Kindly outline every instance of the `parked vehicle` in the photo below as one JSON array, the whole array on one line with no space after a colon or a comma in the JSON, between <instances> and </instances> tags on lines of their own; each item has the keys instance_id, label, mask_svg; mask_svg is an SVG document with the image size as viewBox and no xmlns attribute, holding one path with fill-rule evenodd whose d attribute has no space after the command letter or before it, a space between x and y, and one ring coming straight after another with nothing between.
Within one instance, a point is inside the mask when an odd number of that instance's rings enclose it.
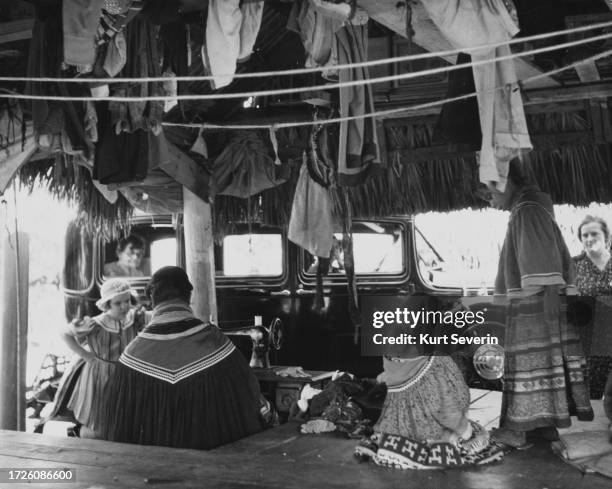
<instances>
[{"instance_id":1,"label":"parked vehicle","mask_svg":"<svg viewBox=\"0 0 612 489\"><path fill-rule=\"evenodd\" d=\"M271 364L302 366L307 369L349 371L361 377L373 377L382 370L381 356L364 356L359 335L349 313L349 296L341 243L343 234L337 233L328 272L323 281L322 302L315 305L317 259L290 242L281 229L257 224L236 224L234 233L226 235L214 248L219 327L229 330L253 324L254 316L262 316L264 326L279 317L284 327L284 341L281 349L271 351ZM490 334L503 340L503 313L491 305L490 290L480 285L459 285L460 280L454 280L455 285L441 286L440 277L452 278L441 255L417 228L412 217L399 216L375 220L356 220L352 230L358 297L361 311L392 310L400 308L448 311L458 307L482 312L486 322L460 329L461 334L469 336ZM94 303L98 296L98 289L104 278L104 264L116 260L116 242L105 242L99 237L87 237L76 225L69 228L64 281L67 318L96 313ZM185 265L181 216L134 216L131 232L146 243L141 267L143 275L128 278L145 302L144 288L151 271L166 265ZM454 354L463 365L472 385L500 386L479 377L469 365L476 346L470 345L455 349ZM251 355L249 338L234 338L247 357Z\"/></svg>"}]
</instances>

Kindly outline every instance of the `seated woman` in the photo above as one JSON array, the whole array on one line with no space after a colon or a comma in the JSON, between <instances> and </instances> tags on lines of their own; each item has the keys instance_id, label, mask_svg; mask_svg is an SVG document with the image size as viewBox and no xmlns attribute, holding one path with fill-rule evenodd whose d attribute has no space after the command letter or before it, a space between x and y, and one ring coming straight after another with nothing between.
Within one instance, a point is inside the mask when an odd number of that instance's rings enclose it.
<instances>
[{"instance_id":1,"label":"seated woman","mask_svg":"<svg viewBox=\"0 0 612 489\"><path fill-rule=\"evenodd\" d=\"M371 457L376 464L405 469L428 469L486 463L501 458L503 454L496 446L490 445L488 431L467 418L469 403L469 390L461 372L452 358L448 356L435 355L406 358L384 358L384 371L376 380L387 385L387 394L380 417L374 428L375 436L364 442L356 449L356 455Z\"/></svg>"},{"instance_id":2,"label":"seated woman","mask_svg":"<svg viewBox=\"0 0 612 489\"><path fill-rule=\"evenodd\" d=\"M144 277L144 272L140 269L143 260L145 244L141 238L135 235L129 235L128 237L120 239L116 249L117 261L105 264L103 272L104 276L109 277Z\"/></svg>"},{"instance_id":3,"label":"seated woman","mask_svg":"<svg viewBox=\"0 0 612 489\"><path fill-rule=\"evenodd\" d=\"M136 302L128 283L122 279L109 279L101 286L101 297L95 304L103 313L92 318L88 317L71 322L64 333L63 338L69 348L82 360L66 373L56 395L54 409L50 416L51 419L59 411L66 408L72 411L80 426L80 437L97 437L97 431L95 411L99 406L104 389L124 348L137 334L148 318L148 314L135 308Z\"/></svg>"}]
</instances>

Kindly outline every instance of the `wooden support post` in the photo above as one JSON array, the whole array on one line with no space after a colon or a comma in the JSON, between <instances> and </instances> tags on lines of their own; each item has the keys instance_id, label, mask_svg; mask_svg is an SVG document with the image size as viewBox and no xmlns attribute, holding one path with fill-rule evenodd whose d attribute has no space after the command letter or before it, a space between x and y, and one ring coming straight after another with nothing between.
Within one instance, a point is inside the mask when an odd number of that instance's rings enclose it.
<instances>
[{"instance_id":1,"label":"wooden support post","mask_svg":"<svg viewBox=\"0 0 612 489\"><path fill-rule=\"evenodd\" d=\"M217 310L215 290L215 278L214 245L211 206L185 187L183 187L186 271L194 287L191 301L195 316L205 321L211 321L217 324Z\"/></svg>"},{"instance_id":2,"label":"wooden support post","mask_svg":"<svg viewBox=\"0 0 612 489\"><path fill-rule=\"evenodd\" d=\"M19 232L16 236L13 230L9 235L3 225L0 243L0 372L0 429L7 429L25 431L25 405L27 342L28 302L28 253L29 247L27 234ZM13 226L8 223L9 229Z\"/></svg>"}]
</instances>

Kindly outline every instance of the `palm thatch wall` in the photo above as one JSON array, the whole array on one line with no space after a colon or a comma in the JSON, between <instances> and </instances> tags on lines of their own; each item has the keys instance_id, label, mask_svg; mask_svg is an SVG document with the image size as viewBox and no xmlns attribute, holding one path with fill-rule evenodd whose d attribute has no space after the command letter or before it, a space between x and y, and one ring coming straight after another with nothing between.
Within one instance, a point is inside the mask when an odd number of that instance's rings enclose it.
<instances>
[{"instance_id":1,"label":"palm thatch wall","mask_svg":"<svg viewBox=\"0 0 612 489\"><path fill-rule=\"evenodd\" d=\"M366 184L349 190L353 216L365 218L435 211L443 212L467 208L478 208L486 205L474 195L478 184L478 172L474 152L449 150L432 153L433 158L415 157L415 150L431 151L435 120L391 120L385 123L386 167L383 172L370 178ZM525 158L524 166L543 190L550 193L555 203L585 205L593 202L612 203L612 172L609 146L597 142L584 112L528 114L528 121L536 149ZM21 181L29 187L39 180L56 196L66 198L78 206L83 225L91 231L101 233L110 238L126 231L132 208L122 196L116 204L110 204L95 189L87 170L73 163L69 156L27 164L21 171ZM292 176L288 182L248 199L217 196L213 203L215 231L219 237L232 230L233 223L254 221L283 227L288 224L295 186L303 152L308 146L308 129L283 129L278 132L279 154L283 163L290 166ZM221 148L228 135L216 134L214 144ZM337 191L332 193L339 202Z\"/></svg>"},{"instance_id":2,"label":"palm thatch wall","mask_svg":"<svg viewBox=\"0 0 612 489\"><path fill-rule=\"evenodd\" d=\"M429 148L433 145L434 120L424 122L405 119L385 124L387 163L385 171L369 179L366 184L349 190L353 216L365 218L412 214L431 211L444 212L468 208L482 208L488 204L478 199L475 192L479 185L476 159L473 152L461 151L455 154L450 150L437 159L411 158L411 150ZM554 203L561 204L586 205L592 202L612 203L612 164L609 145L595 142L587 116L582 112L548 112L528 115L528 122L536 149L524 158L523 165L533 181L552 196ZM248 201L229 197L217 198L214 203L217 233L223 234L232 221L244 221L254 217L265 224L285 226L289 219L297 171L302 160L294 157L287 162L293 166L294 174L292 181L254 197ZM337 192L333 192L336 202L341 201Z\"/></svg>"},{"instance_id":3,"label":"palm thatch wall","mask_svg":"<svg viewBox=\"0 0 612 489\"><path fill-rule=\"evenodd\" d=\"M58 154L55 158L30 162L22 167L19 177L22 186L31 190L38 184L44 187L55 197L66 201L78 209L78 223L92 234L101 234L108 240L116 239L120 235L128 232L129 222L134 208L120 195L115 205L110 203L94 188L89 170L79 165L69 156Z\"/></svg>"}]
</instances>

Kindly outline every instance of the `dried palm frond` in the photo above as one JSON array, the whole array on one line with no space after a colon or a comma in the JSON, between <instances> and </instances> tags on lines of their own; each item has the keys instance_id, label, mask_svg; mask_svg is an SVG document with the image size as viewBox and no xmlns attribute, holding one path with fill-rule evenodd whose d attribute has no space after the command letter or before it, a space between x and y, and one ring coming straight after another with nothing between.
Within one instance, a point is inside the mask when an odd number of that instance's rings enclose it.
<instances>
[{"instance_id":1,"label":"dried palm frond","mask_svg":"<svg viewBox=\"0 0 612 489\"><path fill-rule=\"evenodd\" d=\"M127 233L133 208L121 195L115 204L111 204L97 191L92 182L90 172L85 168L74 163L70 157L59 155L55 159L32 162L23 166L20 172L20 183L25 188L31 190L37 185L44 187L55 197L66 201L78 209L78 222L92 234L100 234L107 240L117 239L121 235Z\"/></svg>"}]
</instances>

